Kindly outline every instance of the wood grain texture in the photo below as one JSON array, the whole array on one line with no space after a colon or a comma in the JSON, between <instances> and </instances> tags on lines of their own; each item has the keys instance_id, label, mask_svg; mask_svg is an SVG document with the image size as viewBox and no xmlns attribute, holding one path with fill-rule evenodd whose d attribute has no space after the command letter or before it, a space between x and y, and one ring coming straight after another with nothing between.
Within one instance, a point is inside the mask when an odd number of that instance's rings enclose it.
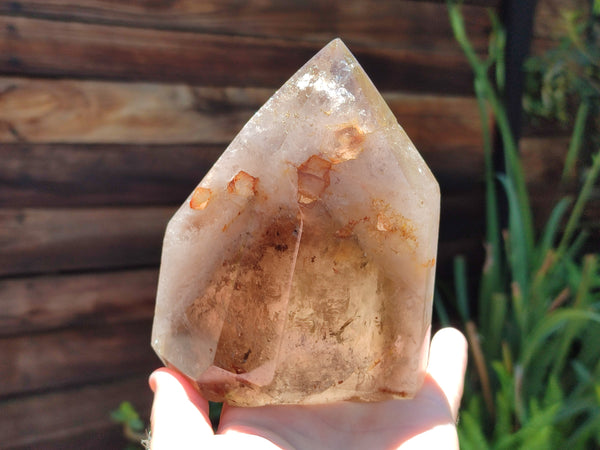
<instances>
[{"instance_id":1,"label":"wood grain texture","mask_svg":"<svg viewBox=\"0 0 600 450\"><path fill-rule=\"evenodd\" d=\"M473 5L484 6L492 8L496 8L500 6L501 0L464 0L462 3L465 5ZM415 1L421 2L442 3L446 3L446 0L412 0Z\"/></svg>"},{"instance_id":2,"label":"wood grain texture","mask_svg":"<svg viewBox=\"0 0 600 450\"><path fill-rule=\"evenodd\" d=\"M328 39L312 42L267 38L245 37L145 29L1 16L0 21L0 74L35 75L86 78L195 83L200 85L278 87L284 82L325 44ZM358 59L380 89L425 91L450 94L472 92L472 74L462 54L428 49L374 47L359 44L350 46Z\"/></svg>"},{"instance_id":3,"label":"wood grain texture","mask_svg":"<svg viewBox=\"0 0 600 450\"><path fill-rule=\"evenodd\" d=\"M527 137L520 140L519 147L522 165L525 169L525 177L530 189L539 190L558 187L564 164L570 140L567 136L547 137Z\"/></svg>"},{"instance_id":4,"label":"wood grain texture","mask_svg":"<svg viewBox=\"0 0 600 450\"><path fill-rule=\"evenodd\" d=\"M86 448L90 449L123 448L126 444L120 437L122 427L111 422L109 414L124 400L130 400L146 420L149 416L152 394L147 386L147 374L113 382L64 390L35 396L30 396L0 401L0 409L2 416L0 423L0 434L3 448L18 449L32 448L39 449L45 448L75 449Z\"/></svg>"},{"instance_id":5,"label":"wood grain texture","mask_svg":"<svg viewBox=\"0 0 600 450\"><path fill-rule=\"evenodd\" d=\"M196 145L192 144L174 145L68 144L24 144L0 144L0 185L0 205L4 207L86 207L175 205L181 203L199 182L224 149L225 145Z\"/></svg>"},{"instance_id":6,"label":"wood grain texture","mask_svg":"<svg viewBox=\"0 0 600 450\"><path fill-rule=\"evenodd\" d=\"M11 1L2 0L0 4L0 13L55 20L105 24L232 35L284 38L292 40L325 41L337 35L354 44L361 43L376 46L388 46L429 49L433 47L440 51L460 52L453 39L444 2L388 0L332 0L282 1L276 0L241 2L234 0L174 0L116 2L109 0L55 0L33 1L29 0ZM489 21L484 6L497 7L498 0L474 1L479 6L464 6L463 11L466 26L477 49L485 50Z\"/></svg>"},{"instance_id":7,"label":"wood grain texture","mask_svg":"<svg viewBox=\"0 0 600 450\"><path fill-rule=\"evenodd\" d=\"M59 275L11 279L0 279L0 336L34 333L75 326L94 326L101 325L109 327L113 324L133 321L150 320L153 316L158 274L156 269L71 275Z\"/></svg>"},{"instance_id":8,"label":"wood grain texture","mask_svg":"<svg viewBox=\"0 0 600 450\"><path fill-rule=\"evenodd\" d=\"M173 207L151 208L41 209L0 209L0 276L20 274L53 273L63 271L120 268L145 265L156 265L159 261L163 235L168 220L175 211Z\"/></svg>"},{"instance_id":9,"label":"wood grain texture","mask_svg":"<svg viewBox=\"0 0 600 450\"><path fill-rule=\"evenodd\" d=\"M535 226L540 229L544 226L553 208L562 197L572 193L565 190L560 181L570 138L562 136L563 137L527 137L520 140L519 147L522 163L533 210Z\"/></svg>"},{"instance_id":10,"label":"wood grain texture","mask_svg":"<svg viewBox=\"0 0 600 450\"><path fill-rule=\"evenodd\" d=\"M106 325L94 327L76 327L63 330L13 337L0 337L0 352L4 361L0 368L0 376L3 381L0 385L0 398L17 394L21 395L28 392L38 392L70 386L96 383L136 374L149 374L153 368L160 367L161 363L150 346L151 322L147 320L140 322Z\"/></svg>"},{"instance_id":11,"label":"wood grain texture","mask_svg":"<svg viewBox=\"0 0 600 450\"><path fill-rule=\"evenodd\" d=\"M565 159L567 154L570 141L570 137L562 136L563 137L535 138L523 138L520 143L520 150L527 183L530 192L535 213L534 218L537 226L542 228L555 205L561 198L568 196L575 199L583 181L583 167L578 167L579 173L569 185L564 185L559 182L561 178ZM590 200L584 209L583 216L584 227L597 239L600 235L600 191L596 190L592 192ZM591 250L595 247L587 247Z\"/></svg>"},{"instance_id":12,"label":"wood grain texture","mask_svg":"<svg viewBox=\"0 0 600 450\"><path fill-rule=\"evenodd\" d=\"M266 102L275 90L266 88L226 88L148 83L131 83L11 78L0 78L0 142L65 143L229 143L256 110ZM476 102L473 97L440 96L384 91L383 96L401 124L418 145L425 150L448 147L459 148L481 146L482 141Z\"/></svg>"},{"instance_id":13,"label":"wood grain texture","mask_svg":"<svg viewBox=\"0 0 600 450\"><path fill-rule=\"evenodd\" d=\"M41 436L36 439L28 439L32 442L27 444L11 446L9 450L85 450L128 449L129 442L125 438L121 427L113 423L104 424L92 423L86 426L82 426L77 430L73 430L71 435L64 433L47 436Z\"/></svg>"},{"instance_id":14,"label":"wood grain texture","mask_svg":"<svg viewBox=\"0 0 600 450\"><path fill-rule=\"evenodd\" d=\"M257 109L273 94L274 89L194 87L179 84L169 85L146 83L118 83L87 81L39 80L0 78L0 142L66 142L89 143L227 143L234 137Z\"/></svg>"},{"instance_id":15,"label":"wood grain texture","mask_svg":"<svg viewBox=\"0 0 600 450\"><path fill-rule=\"evenodd\" d=\"M538 38L555 40L559 39L567 34L566 23L562 13L569 11L577 11L585 13L589 12L591 3L587 0L537 0L535 14L533 32L534 38Z\"/></svg>"},{"instance_id":16,"label":"wood grain texture","mask_svg":"<svg viewBox=\"0 0 600 450\"><path fill-rule=\"evenodd\" d=\"M586 231L587 237L583 251L583 253L597 253L600 248L600 193L596 190L585 206L581 219L581 229ZM531 191L531 202L534 208L535 213L534 217L535 225L539 227L544 225L559 200L564 197L568 197L572 200L571 207L576 196L568 193L558 193L552 190ZM564 227L566 221L562 221Z\"/></svg>"},{"instance_id":17,"label":"wood grain texture","mask_svg":"<svg viewBox=\"0 0 600 450\"><path fill-rule=\"evenodd\" d=\"M533 55L541 55L550 50L555 49L558 45L560 39L567 36L567 22L563 14L570 12L576 12L585 15L590 13L591 6L591 2L587 0L537 0L534 19L533 34L530 53Z\"/></svg>"},{"instance_id":18,"label":"wood grain texture","mask_svg":"<svg viewBox=\"0 0 600 450\"><path fill-rule=\"evenodd\" d=\"M180 202L200 179L251 115L273 92L269 89L245 88L211 88L156 84L33 80L4 78L0 81L0 140L15 144L0 146L0 156L4 162L0 169L0 180L5 188L0 193L0 206L53 206L151 205ZM475 100L468 97L445 97L387 92L384 97L402 125L421 152L444 187L451 191L471 188L482 168L481 133ZM80 145L31 145L48 142ZM132 145L103 145L124 142Z\"/></svg>"}]
</instances>

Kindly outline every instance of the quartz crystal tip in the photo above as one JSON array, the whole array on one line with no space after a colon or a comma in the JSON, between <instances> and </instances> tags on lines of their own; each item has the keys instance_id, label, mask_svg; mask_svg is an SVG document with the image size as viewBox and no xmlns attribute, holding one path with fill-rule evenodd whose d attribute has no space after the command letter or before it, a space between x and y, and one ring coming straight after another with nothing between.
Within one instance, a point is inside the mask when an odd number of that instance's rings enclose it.
<instances>
[{"instance_id":1,"label":"quartz crystal tip","mask_svg":"<svg viewBox=\"0 0 600 450\"><path fill-rule=\"evenodd\" d=\"M427 363L438 229L440 194L436 180L371 81L341 40L337 39L327 45L284 84L248 122L170 221L165 234L151 345L165 364L176 368L194 381L205 398L241 406L326 403L343 400L373 401L414 395L422 384Z\"/></svg>"}]
</instances>

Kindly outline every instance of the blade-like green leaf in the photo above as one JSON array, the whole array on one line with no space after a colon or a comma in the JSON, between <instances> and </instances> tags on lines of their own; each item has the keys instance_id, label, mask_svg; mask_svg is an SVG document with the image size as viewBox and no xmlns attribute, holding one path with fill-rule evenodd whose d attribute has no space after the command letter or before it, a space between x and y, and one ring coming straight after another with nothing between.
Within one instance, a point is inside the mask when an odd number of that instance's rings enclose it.
<instances>
[{"instance_id":1,"label":"blade-like green leaf","mask_svg":"<svg viewBox=\"0 0 600 450\"><path fill-rule=\"evenodd\" d=\"M450 323L449 317L445 306L441 297L438 290L436 288L434 291L434 310L440 323L442 327L449 327Z\"/></svg>"},{"instance_id":2,"label":"blade-like green leaf","mask_svg":"<svg viewBox=\"0 0 600 450\"><path fill-rule=\"evenodd\" d=\"M468 322L470 320L470 316L468 294L468 288L466 270L466 262L464 257L459 255L454 260L454 278L458 311L464 323Z\"/></svg>"},{"instance_id":3,"label":"blade-like green leaf","mask_svg":"<svg viewBox=\"0 0 600 450\"><path fill-rule=\"evenodd\" d=\"M541 266L545 259L547 254L553 246L559 229L560 224L572 201L570 198L562 198L553 209L544 229L538 247L538 267Z\"/></svg>"},{"instance_id":4,"label":"blade-like green leaf","mask_svg":"<svg viewBox=\"0 0 600 450\"><path fill-rule=\"evenodd\" d=\"M527 369L531 360L535 353L540 350L543 346L546 338L566 323L573 321L592 321L600 324L600 314L588 311L576 310L571 309L554 312L550 315L542 322L538 324L528 336L521 360L522 366Z\"/></svg>"},{"instance_id":5,"label":"blade-like green leaf","mask_svg":"<svg viewBox=\"0 0 600 450\"><path fill-rule=\"evenodd\" d=\"M529 267L528 260L529 260L527 240L524 223L522 218L516 191L512 183L506 175L499 175L498 177L504 188L508 198L510 253L507 257L511 267L512 278L518 283L524 296L526 296L529 277Z\"/></svg>"}]
</instances>

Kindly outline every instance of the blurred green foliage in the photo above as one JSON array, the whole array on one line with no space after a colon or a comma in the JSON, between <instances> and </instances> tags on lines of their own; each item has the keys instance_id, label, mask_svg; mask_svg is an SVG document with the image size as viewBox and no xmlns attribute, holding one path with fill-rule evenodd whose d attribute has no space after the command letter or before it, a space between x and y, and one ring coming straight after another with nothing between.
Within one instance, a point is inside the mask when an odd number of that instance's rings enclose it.
<instances>
[{"instance_id":1,"label":"blurred green foliage","mask_svg":"<svg viewBox=\"0 0 600 450\"><path fill-rule=\"evenodd\" d=\"M573 136L563 171L563 180L567 180L574 175L576 162L583 144L584 129L590 117L597 117L599 112L600 92L600 0L595 0L591 11L562 11L563 35L556 46L541 55L530 58L525 65L525 90L523 98L524 109L534 123L542 119L558 122L563 128L573 126ZM597 136L593 137L598 144ZM600 126L597 122L596 129Z\"/></svg>"},{"instance_id":2,"label":"blurred green foliage","mask_svg":"<svg viewBox=\"0 0 600 450\"><path fill-rule=\"evenodd\" d=\"M579 449L600 448L600 254L583 254L586 233L580 219L600 172L600 151L594 143L592 160L575 199L565 198L558 202L543 228L535 229L522 165L502 100L505 32L497 18L492 14L493 30L487 59L476 54L466 34L460 7L455 1L448 0L449 18L456 38L473 69L484 137L486 196L486 257L476 298L470 298L467 263L460 255L455 261L454 302L436 302L438 317L445 322L450 315L446 308L454 307L469 341L471 354L459 429L461 447L467 449ZM598 93L598 46L589 34L595 17L590 11L587 23L580 22L581 14L566 14L568 35L556 50L529 62L526 69L540 81L538 96L528 84L528 100L531 111L569 123L571 101L577 113L566 164L564 175L569 177L585 140L586 124ZM492 114L502 139L505 173L497 173L492 160L492 137L487 118ZM508 224L503 230L497 206L502 195L508 207Z\"/></svg>"},{"instance_id":3,"label":"blurred green foliage","mask_svg":"<svg viewBox=\"0 0 600 450\"><path fill-rule=\"evenodd\" d=\"M592 100L600 98L600 48L597 41L599 31L597 21L589 19L591 12L584 14L578 11L562 11L562 21L564 25L564 36L560 38L557 46L541 55L529 58L524 67L526 74L526 85L523 102L525 110L531 115L559 121L562 125L568 125L572 116L572 103Z\"/></svg>"},{"instance_id":4,"label":"blurred green foliage","mask_svg":"<svg viewBox=\"0 0 600 450\"><path fill-rule=\"evenodd\" d=\"M113 421L122 425L123 427L123 435L129 442L125 448L127 450L136 450L149 447L148 446L149 439L145 431L145 426L134 406L129 401L123 401L116 410L111 411L110 416Z\"/></svg>"}]
</instances>

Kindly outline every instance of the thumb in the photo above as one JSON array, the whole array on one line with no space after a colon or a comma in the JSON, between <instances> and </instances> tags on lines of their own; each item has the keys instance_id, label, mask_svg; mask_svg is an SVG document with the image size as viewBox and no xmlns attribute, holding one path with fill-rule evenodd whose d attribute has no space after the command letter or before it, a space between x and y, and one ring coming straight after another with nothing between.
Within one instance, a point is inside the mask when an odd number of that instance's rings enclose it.
<instances>
[{"instance_id":1,"label":"thumb","mask_svg":"<svg viewBox=\"0 0 600 450\"><path fill-rule=\"evenodd\" d=\"M192 385L182 374L167 368L161 368L152 373L149 379L149 384L154 394L151 418L151 450L158 450L198 448L201 443L212 437L213 433L208 414L208 402L196 391Z\"/></svg>"},{"instance_id":2,"label":"thumb","mask_svg":"<svg viewBox=\"0 0 600 450\"><path fill-rule=\"evenodd\" d=\"M454 420L458 418L458 412L463 392L464 380L467 362L467 341L461 332L453 328L444 328L437 332L431 342L428 372L442 390L450 406Z\"/></svg>"}]
</instances>

